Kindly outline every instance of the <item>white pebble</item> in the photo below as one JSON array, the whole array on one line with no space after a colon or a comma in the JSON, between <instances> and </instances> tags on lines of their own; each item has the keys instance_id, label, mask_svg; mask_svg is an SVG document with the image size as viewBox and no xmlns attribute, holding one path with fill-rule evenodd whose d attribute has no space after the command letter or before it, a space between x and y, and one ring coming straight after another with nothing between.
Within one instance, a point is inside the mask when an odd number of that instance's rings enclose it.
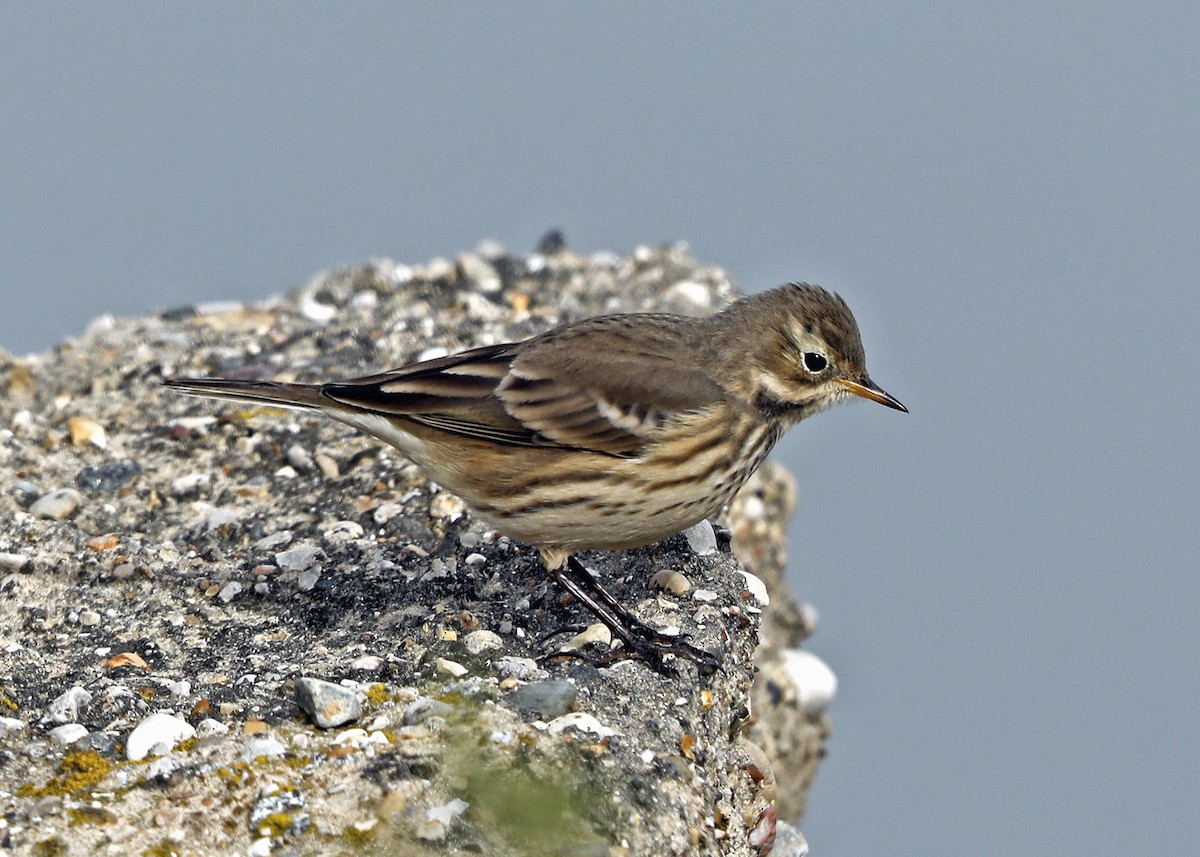
<instances>
[{"instance_id":1,"label":"white pebble","mask_svg":"<svg viewBox=\"0 0 1200 857\"><path fill-rule=\"evenodd\" d=\"M228 734L229 730L229 726L222 722L212 718L205 718L197 725L197 734L200 738L216 735Z\"/></svg>"},{"instance_id":2,"label":"white pebble","mask_svg":"<svg viewBox=\"0 0 1200 857\"><path fill-rule=\"evenodd\" d=\"M716 591L707 589L696 589L692 596L695 600L706 603L715 601L719 598L719 594Z\"/></svg>"},{"instance_id":3,"label":"white pebble","mask_svg":"<svg viewBox=\"0 0 1200 857\"><path fill-rule=\"evenodd\" d=\"M126 744L126 756L129 761L140 761L152 753L156 755L166 755L178 742L195 736L196 730L186 721L174 714L159 711L152 714L135 727L128 737Z\"/></svg>"},{"instance_id":4,"label":"white pebble","mask_svg":"<svg viewBox=\"0 0 1200 857\"><path fill-rule=\"evenodd\" d=\"M455 661L443 658L437 658L434 663L438 670L449 674L455 677L460 677L467 674L469 671L465 666Z\"/></svg>"},{"instance_id":5,"label":"white pebble","mask_svg":"<svg viewBox=\"0 0 1200 857\"><path fill-rule=\"evenodd\" d=\"M747 571L739 569L739 573L744 577L746 584L746 588L751 594L761 605L766 606L770 604L770 597L765 583L762 579Z\"/></svg>"},{"instance_id":6,"label":"white pebble","mask_svg":"<svg viewBox=\"0 0 1200 857\"><path fill-rule=\"evenodd\" d=\"M433 807L426 810L426 819L432 821L436 821L448 826L469 807L469 804L456 797L445 804L437 807Z\"/></svg>"},{"instance_id":7,"label":"white pebble","mask_svg":"<svg viewBox=\"0 0 1200 857\"><path fill-rule=\"evenodd\" d=\"M468 652L477 655L484 651L503 647L503 643L500 637L490 630L483 629L469 632L464 639L464 645Z\"/></svg>"},{"instance_id":8,"label":"white pebble","mask_svg":"<svg viewBox=\"0 0 1200 857\"><path fill-rule=\"evenodd\" d=\"M88 734L88 730L83 725L76 723L68 723L50 730L49 735L52 740L61 747L67 747Z\"/></svg>"},{"instance_id":9,"label":"white pebble","mask_svg":"<svg viewBox=\"0 0 1200 857\"><path fill-rule=\"evenodd\" d=\"M75 489L65 488L52 491L42 496L29 507L29 513L36 518L50 518L56 520L63 520L75 512L83 500L82 494Z\"/></svg>"},{"instance_id":10,"label":"white pebble","mask_svg":"<svg viewBox=\"0 0 1200 857\"><path fill-rule=\"evenodd\" d=\"M211 474L203 472L195 472L178 477L170 483L169 491L173 496L180 497L191 494L210 484L211 480Z\"/></svg>"},{"instance_id":11,"label":"white pebble","mask_svg":"<svg viewBox=\"0 0 1200 857\"><path fill-rule=\"evenodd\" d=\"M583 712L571 712L551 720L547 725L547 730L553 734L558 734L569 728L573 728L585 732L589 732L600 737L609 737L622 734L620 731L604 725L597 720L593 715Z\"/></svg>"},{"instance_id":12,"label":"white pebble","mask_svg":"<svg viewBox=\"0 0 1200 857\"><path fill-rule=\"evenodd\" d=\"M355 670L372 672L376 670L380 667L382 660L379 656L371 655L363 655L353 661L350 665L350 669Z\"/></svg>"},{"instance_id":13,"label":"white pebble","mask_svg":"<svg viewBox=\"0 0 1200 857\"><path fill-rule=\"evenodd\" d=\"M229 603L238 595L243 591L243 586L240 582L234 581L230 581L220 588L218 594L218 598L224 603Z\"/></svg>"},{"instance_id":14,"label":"white pebble","mask_svg":"<svg viewBox=\"0 0 1200 857\"><path fill-rule=\"evenodd\" d=\"M363 527L355 521L345 520L336 522L329 528L323 532L322 536L325 541L331 543L341 543L355 540L363 537L365 532Z\"/></svg>"},{"instance_id":15,"label":"white pebble","mask_svg":"<svg viewBox=\"0 0 1200 857\"><path fill-rule=\"evenodd\" d=\"M807 650L793 649L785 649L780 652L783 666L795 689L800 707L810 715L818 714L825 710L836 694L837 686L837 678L831 668L821 659Z\"/></svg>"}]
</instances>

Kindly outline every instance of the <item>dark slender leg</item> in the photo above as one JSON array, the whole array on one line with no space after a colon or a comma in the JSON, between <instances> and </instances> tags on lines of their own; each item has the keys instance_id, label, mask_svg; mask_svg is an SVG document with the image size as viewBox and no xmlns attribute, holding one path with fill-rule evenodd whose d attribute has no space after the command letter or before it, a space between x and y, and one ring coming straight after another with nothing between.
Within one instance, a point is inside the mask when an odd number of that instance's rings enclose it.
<instances>
[{"instance_id":1,"label":"dark slender leg","mask_svg":"<svg viewBox=\"0 0 1200 857\"><path fill-rule=\"evenodd\" d=\"M687 659L695 663L702 675L710 675L720 667L720 660L713 654L690 645L684 636L666 635L645 624L625 608L589 574L574 556L568 558L564 567L551 570L551 574L558 583L587 607L622 642L622 646L597 659L588 659L571 652L555 653L547 657L576 657L601 665L628 658L642 659L654 670L665 675L675 675L677 671L665 660L668 655Z\"/></svg>"}]
</instances>

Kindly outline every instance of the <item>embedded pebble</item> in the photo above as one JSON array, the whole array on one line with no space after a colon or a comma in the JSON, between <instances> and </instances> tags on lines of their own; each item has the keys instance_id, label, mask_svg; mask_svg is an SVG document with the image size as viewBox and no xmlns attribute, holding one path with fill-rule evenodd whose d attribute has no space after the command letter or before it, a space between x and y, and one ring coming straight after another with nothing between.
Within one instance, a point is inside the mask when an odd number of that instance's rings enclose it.
<instances>
[{"instance_id":1,"label":"embedded pebble","mask_svg":"<svg viewBox=\"0 0 1200 857\"><path fill-rule=\"evenodd\" d=\"M68 429L73 446L79 447L89 443L97 448L106 449L108 442L108 438L104 427L99 423L87 417L75 416L68 419Z\"/></svg>"},{"instance_id":2,"label":"embedded pebble","mask_svg":"<svg viewBox=\"0 0 1200 857\"><path fill-rule=\"evenodd\" d=\"M670 592L676 595L683 595L690 591L692 585L689 579L679 571L668 569L657 571L651 578L651 584L656 587Z\"/></svg>"},{"instance_id":3,"label":"embedded pebble","mask_svg":"<svg viewBox=\"0 0 1200 857\"><path fill-rule=\"evenodd\" d=\"M561 648L565 651L574 651L592 643L598 643L608 648L612 642L611 630L602 623L594 623L567 641Z\"/></svg>"},{"instance_id":4,"label":"embedded pebble","mask_svg":"<svg viewBox=\"0 0 1200 857\"><path fill-rule=\"evenodd\" d=\"M495 633L489 630L483 629L469 632L463 639L465 648L472 654L477 655L485 651L493 649L499 649L503 647L502 639Z\"/></svg>"},{"instance_id":5,"label":"embedded pebble","mask_svg":"<svg viewBox=\"0 0 1200 857\"><path fill-rule=\"evenodd\" d=\"M782 821L777 821L775 841L771 854L775 857L809 857L809 847L805 838L799 829Z\"/></svg>"},{"instance_id":6,"label":"embedded pebble","mask_svg":"<svg viewBox=\"0 0 1200 857\"><path fill-rule=\"evenodd\" d=\"M306 472L312 469L314 465L312 457L308 451L302 446L298 444L294 444L286 450L285 457L289 465L299 472Z\"/></svg>"},{"instance_id":7,"label":"embedded pebble","mask_svg":"<svg viewBox=\"0 0 1200 857\"><path fill-rule=\"evenodd\" d=\"M25 727L25 723L19 719L8 717L0 717L0 736L9 734L13 734L24 731Z\"/></svg>"},{"instance_id":8,"label":"embedded pebble","mask_svg":"<svg viewBox=\"0 0 1200 857\"><path fill-rule=\"evenodd\" d=\"M272 849L272 840L270 836L263 836L253 841L246 851L247 857L269 857Z\"/></svg>"},{"instance_id":9,"label":"embedded pebble","mask_svg":"<svg viewBox=\"0 0 1200 857\"><path fill-rule=\"evenodd\" d=\"M699 556L711 555L717 551L717 542L715 532L710 522L703 520L684 531L684 535L692 551Z\"/></svg>"},{"instance_id":10,"label":"embedded pebble","mask_svg":"<svg viewBox=\"0 0 1200 857\"><path fill-rule=\"evenodd\" d=\"M234 581L230 581L222 586L218 593L218 598L224 603L229 603L238 595L242 592L244 587L240 582Z\"/></svg>"},{"instance_id":11,"label":"embedded pebble","mask_svg":"<svg viewBox=\"0 0 1200 857\"><path fill-rule=\"evenodd\" d=\"M294 536L290 530L283 530L265 536L257 540L254 544L255 550L270 551L288 544Z\"/></svg>"},{"instance_id":12,"label":"embedded pebble","mask_svg":"<svg viewBox=\"0 0 1200 857\"><path fill-rule=\"evenodd\" d=\"M114 491L142 472L141 465L134 461L122 460L83 468L76 477L76 483L79 488L88 491Z\"/></svg>"},{"instance_id":13,"label":"embedded pebble","mask_svg":"<svg viewBox=\"0 0 1200 857\"><path fill-rule=\"evenodd\" d=\"M464 564L473 569L480 568L487 562L487 558L483 554L477 553L469 553L464 560Z\"/></svg>"},{"instance_id":14,"label":"embedded pebble","mask_svg":"<svg viewBox=\"0 0 1200 857\"><path fill-rule=\"evenodd\" d=\"M202 738L217 735L227 734L229 731L229 726L222 722L212 718L204 718L197 726L197 736Z\"/></svg>"},{"instance_id":15,"label":"embedded pebble","mask_svg":"<svg viewBox=\"0 0 1200 857\"><path fill-rule=\"evenodd\" d=\"M93 697L88 691L77 685L67 690L51 702L48 708L48 714L50 719L58 723L70 723L78 721L81 708L89 703Z\"/></svg>"},{"instance_id":16,"label":"embedded pebble","mask_svg":"<svg viewBox=\"0 0 1200 857\"><path fill-rule=\"evenodd\" d=\"M763 606L768 606L770 603L770 597L765 583L762 579L747 571L739 569L739 573L744 577L747 591Z\"/></svg>"},{"instance_id":17,"label":"embedded pebble","mask_svg":"<svg viewBox=\"0 0 1200 857\"><path fill-rule=\"evenodd\" d=\"M371 655L363 655L353 661L350 665L350 669L361 671L375 671L380 667L382 660L379 656Z\"/></svg>"},{"instance_id":18,"label":"embedded pebble","mask_svg":"<svg viewBox=\"0 0 1200 857\"><path fill-rule=\"evenodd\" d=\"M61 747L67 747L88 734L88 730L83 725L76 723L69 723L53 728L48 734L51 739Z\"/></svg>"},{"instance_id":19,"label":"embedded pebble","mask_svg":"<svg viewBox=\"0 0 1200 857\"><path fill-rule=\"evenodd\" d=\"M530 681L547 678L548 672L542 669L533 659L515 656L503 656L495 661L492 665L494 670L503 678L513 678L523 681Z\"/></svg>"},{"instance_id":20,"label":"embedded pebble","mask_svg":"<svg viewBox=\"0 0 1200 857\"><path fill-rule=\"evenodd\" d=\"M79 491L69 488L64 488L52 491L40 497L29 508L29 513L38 518L49 518L57 520L63 520L73 514L82 502L83 498Z\"/></svg>"},{"instance_id":21,"label":"embedded pebble","mask_svg":"<svg viewBox=\"0 0 1200 857\"><path fill-rule=\"evenodd\" d=\"M447 829L445 825L439 821L427 819L418 824L414 831L414 835L423 841L436 842L443 840L447 834Z\"/></svg>"},{"instance_id":22,"label":"embedded pebble","mask_svg":"<svg viewBox=\"0 0 1200 857\"><path fill-rule=\"evenodd\" d=\"M176 478L170 483L169 492L176 497L183 497L197 492L200 488L209 486L211 479L211 474L202 472L194 472Z\"/></svg>"},{"instance_id":23,"label":"embedded pebble","mask_svg":"<svg viewBox=\"0 0 1200 857\"><path fill-rule=\"evenodd\" d=\"M12 485L11 491L14 497L19 504L24 507L30 506L38 497L40 493L35 485L31 482L27 480L19 480Z\"/></svg>"},{"instance_id":24,"label":"embedded pebble","mask_svg":"<svg viewBox=\"0 0 1200 857\"><path fill-rule=\"evenodd\" d=\"M578 688L572 682L564 680L550 680L523 685L515 689L507 695L506 700L512 706L525 712L533 713L541 719L552 719L571 711L578 697Z\"/></svg>"},{"instance_id":25,"label":"embedded pebble","mask_svg":"<svg viewBox=\"0 0 1200 857\"><path fill-rule=\"evenodd\" d=\"M4 552L0 552L0 567L6 570L17 571L24 567L29 561L29 557L23 554Z\"/></svg>"},{"instance_id":26,"label":"embedded pebble","mask_svg":"<svg viewBox=\"0 0 1200 857\"><path fill-rule=\"evenodd\" d=\"M362 538L365 532L363 527L355 521L344 520L336 522L328 529L323 532L322 536L325 541L332 543L339 543L351 541Z\"/></svg>"},{"instance_id":27,"label":"embedded pebble","mask_svg":"<svg viewBox=\"0 0 1200 857\"><path fill-rule=\"evenodd\" d=\"M382 504L375 509L372 514L372 519L376 524L381 525L398 516L404 514L404 509L403 505L393 502L388 502Z\"/></svg>"},{"instance_id":28,"label":"embedded pebble","mask_svg":"<svg viewBox=\"0 0 1200 857\"><path fill-rule=\"evenodd\" d=\"M269 735L256 734L245 736L243 740L244 747L241 756L242 761L249 763L261 757L270 758L280 758L286 753L286 747L279 739Z\"/></svg>"},{"instance_id":29,"label":"embedded pebble","mask_svg":"<svg viewBox=\"0 0 1200 857\"><path fill-rule=\"evenodd\" d=\"M468 803L458 798L454 798L445 804L436 807L432 807L426 810L426 820L436 821L448 826L469 807Z\"/></svg>"},{"instance_id":30,"label":"embedded pebble","mask_svg":"<svg viewBox=\"0 0 1200 857\"><path fill-rule=\"evenodd\" d=\"M435 660L435 665L438 670L446 673L455 677L461 677L469 672L465 666L455 661L440 657Z\"/></svg>"},{"instance_id":31,"label":"embedded pebble","mask_svg":"<svg viewBox=\"0 0 1200 857\"><path fill-rule=\"evenodd\" d=\"M571 712L551 720L547 725L547 730L553 734L558 734L569 728L573 728L580 731L589 732L600 737L610 737L623 734L620 731L604 725L597 720L593 715L583 712Z\"/></svg>"},{"instance_id":32,"label":"embedded pebble","mask_svg":"<svg viewBox=\"0 0 1200 857\"><path fill-rule=\"evenodd\" d=\"M160 711L152 714L136 726L126 740L126 756L129 761L140 761L152 753L160 756L170 752L176 743L195 736L196 730L185 720L171 713Z\"/></svg>"},{"instance_id":33,"label":"embedded pebble","mask_svg":"<svg viewBox=\"0 0 1200 857\"><path fill-rule=\"evenodd\" d=\"M324 477L330 480L337 478L340 474L339 466L334 458L324 453L317 453L313 458L313 462Z\"/></svg>"},{"instance_id":34,"label":"embedded pebble","mask_svg":"<svg viewBox=\"0 0 1200 857\"><path fill-rule=\"evenodd\" d=\"M274 559L279 568L285 571L293 571L298 572L303 571L315 564L322 553L320 549L312 546L303 546L276 553Z\"/></svg>"},{"instance_id":35,"label":"embedded pebble","mask_svg":"<svg viewBox=\"0 0 1200 857\"><path fill-rule=\"evenodd\" d=\"M170 693L174 696L181 697L185 697L190 696L191 690L191 682L188 680L181 680L168 683L167 688Z\"/></svg>"},{"instance_id":36,"label":"embedded pebble","mask_svg":"<svg viewBox=\"0 0 1200 857\"><path fill-rule=\"evenodd\" d=\"M453 711L452 707L447 703L427 697L420 697L405 708L402 718L405 726L415 726L434 716L445 718L449 716Z\"/></svg>"},{"instance_id":37,"label":"embedded pebble","mask_svg":"<svg viewBox=\"0 0 1200 857\"><path fill-rule=\"evenodd\" d=\"M321 575L321 567L312 568L300 573L297 579L297 588L301 591L310 591L314 589Z\"/></svg>"},{"instance_id":38,"label":"embedded pebble","mask_svg":"<svg viewBox=\"0 0 1200 857\"><path fill-rule=\"evenodd\" d=\"M696 589L692 596L694 600L707 603L715 601L719 598L719 594L716 591L707 589Z\"/></svg>"},{"instance_id":39,"label":"embedded pebble","mask_svg":"<svg viewBox=\"0 0 1200 857\"><path fill-rule=\"evenodd\" d=\"M464 513L466 508L464 502L456 496L447 492L441 492L434 497L430 504L429 513L431 517L446 519L452 522L457 521Z\"/></svg>"},{"instance_id":40,"label":"embedded pebble","mask_svg":"<svg viewBox=\"0 0 1200 857\"><path fill-rule=\"evenodd\" d=\"M337 684L310 677L302 677L295 681L295 698L300 708L307 713L316 725L324 729L332 728L357 719L362 713L361 705L354 690Z\"/></svg>"},{"instance_id":41,"label":"embedded pebble","mask_svg":"<svg viewBox=\"0 0 1200 857\"><path fill-rule=\"evenodd\" d=\"M224 527L236 524L240 518L240 513L235 509L228 507L217 507L212 510L199 522L198 529L205 533L209 533Z\"/></svg>"},{"instance_id":42,"label":"embedded pebble","mask_svg":"<svg viewBox=\"0 0 1200 857\"><path fill-rule=\"evenodd\" d=\"M84 610L79 615L79 620L81 625L87 627L93 627L99 625L102 620L101 614L93 610Z\"/></svg>"},{"instance_id":43,"label":"embedded pebble","mask_svg":"<svg viewBox=\"0 0 1200 857\"><path fill-rule=\"evenodd\" d=\"M837 679L835 674L825 662L807 650L795 649L783 649L780 653L783 668L794 686L799 706L808 714L813 715L823 712L835 696L837 688Z\"/></svg>"},{"instance_id":44,"label":"embedded pebble","mask_svg":"<svg viewBox=\"0 0 1200 857\"><path fill-rule=\"evenodd\" d=\"M26 409L22 409L14 414L10 426L13 432L18 435L29 435L33 433L35 425L34 419L31 412Z\"/></svg>"}]
</instances>

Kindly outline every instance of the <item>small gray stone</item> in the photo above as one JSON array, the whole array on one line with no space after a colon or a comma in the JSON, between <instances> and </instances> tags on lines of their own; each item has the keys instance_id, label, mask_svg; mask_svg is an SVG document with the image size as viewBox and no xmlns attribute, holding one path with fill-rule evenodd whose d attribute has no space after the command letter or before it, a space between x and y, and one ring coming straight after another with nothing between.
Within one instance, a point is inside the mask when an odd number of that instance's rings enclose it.
<instances>
[{"instance_id":1,"label":"small gray stone","mask_svg":"<svg viewBox=\"0 0 1200 857\"><path fill-rule=\"evenodd\" d=\"M11 491L17 501L21 506L26 507L30 506L39 496L39 492L36 486L31 482L27 480L20 480L13 484Z\"/></svg>"},{"instance_id":2,"label":"small gray stone","mask_svg":"<svg viewBox=\"0 0 1200 857\"><path fill-rule=\"evenodd\" d=\"M300 708L308 714L315 724L324 729L332 728L355 720L361 716L362 710L355 691L337 684L310 677L302 677L295 682L295 698Z\"/></svg>"},{"instance_id":3,"label":"small gray stone","mask_svg":"<svg viewBox=\"0 0 1200 857\"><path fill-rule=\"evenodd\" d=\"M63 520L75 512L84 499L79 491L69 488L64 488L49 492L38 499L29 507L29 512L35 517Z\"/></svg>"},{"instance_id":4,"label":"small gray stone","mask_svg":"<svg viewBox=\"0 0 1200 857\"><path fill-rule=\"evenodd\" d=\"M406 708L403 714L403 722L407 727L422 723L429 718L436 716L444 718L448 717L453 711L452 707L446 703L426 697L419 697Z\"/></svg>"},{"instance_id":5,"label":"small gray stone","mask_svg":"<svg viewBox=\"0 0 1200 857\"><path fill-rule=\"evenodd\" d=\"M83 490L94 492L113 492L142 472L142 468L136 461L126 460L108 462L101 465L84 467L76 477L76 484Z\"/></svg>"},{"instance_id":6,"label":"small gray stone","mask_svg":"<svg viewBox=\"0 0 1200 857\"><path fill-rule=\"evenodd\" d=\"M311 546L302 546L276 553L274 557L277 565L281 570L299 572L307 569L316 564L321 553L321 549Z\"/></svg>"},{"instance_id":7,"label":"small gray stone","mask_svg":"<svg viewBox=\"0 0 1200 857\"><path fill-rule=\"evenodd\" d=\"M222 586L218 594L218 598L225 603L229 603L238 595L243 591L243 587L241 583L236 581L231 581Z\"/></svg>"},{"instance_id":8,"label":"small gray stone","mask_svg":"<svg viewBox=\"0 0 1200 857\"><path fill-rule=\"evenodd\" d=\"M300 573L297 580L297 588L301 591L307 592L312 590L316 586L321 574L321 569L317 567L315 568L310 568Z\"/></svg>"},{"instance_id":9,"label":"small gray stone","mask_svg":"<svg viewBox=\"0 0 1200 857\"><path fill-rule=\"evenodd\" d=\"M575 684L564 680L550 680L525 685L517 688L507 695L507 701L514 707L548 720L558 717L572 710L578 695L578 690Z\"/></svg>"}]
</instances>

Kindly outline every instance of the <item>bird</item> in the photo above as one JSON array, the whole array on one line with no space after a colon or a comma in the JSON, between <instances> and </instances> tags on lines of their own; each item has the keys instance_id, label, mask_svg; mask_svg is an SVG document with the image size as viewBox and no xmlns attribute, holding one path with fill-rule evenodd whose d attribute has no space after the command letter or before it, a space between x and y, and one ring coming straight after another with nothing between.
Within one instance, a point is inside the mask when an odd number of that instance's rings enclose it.
<instances>
[{"instance_id":1,"label":"bird","mask_svg":"<svg viewBox=\"0 0 1200 857\"><path fill-rule=\"evenodd\" d=\"M635 657L662 674L675 674L678 658L693 662L702 674L713 674L722 664L719 656L641 622L598 583L574 555L583 550L617 551L653 544L718 514L753 474L783 434L800 421L854 395L906 413L908 408L870 379L858 325L844 298L819 286L796 282L737 299L718 313L702 317L657 313L616 314L580 319L520 341L478 347L365 376L314 384L214 377L168 379L165 386L187 394L319 412L392 445L504 535L536 547L548 574L596 615L620 642L599 662Z\"/></svg>"}]
</instances>

